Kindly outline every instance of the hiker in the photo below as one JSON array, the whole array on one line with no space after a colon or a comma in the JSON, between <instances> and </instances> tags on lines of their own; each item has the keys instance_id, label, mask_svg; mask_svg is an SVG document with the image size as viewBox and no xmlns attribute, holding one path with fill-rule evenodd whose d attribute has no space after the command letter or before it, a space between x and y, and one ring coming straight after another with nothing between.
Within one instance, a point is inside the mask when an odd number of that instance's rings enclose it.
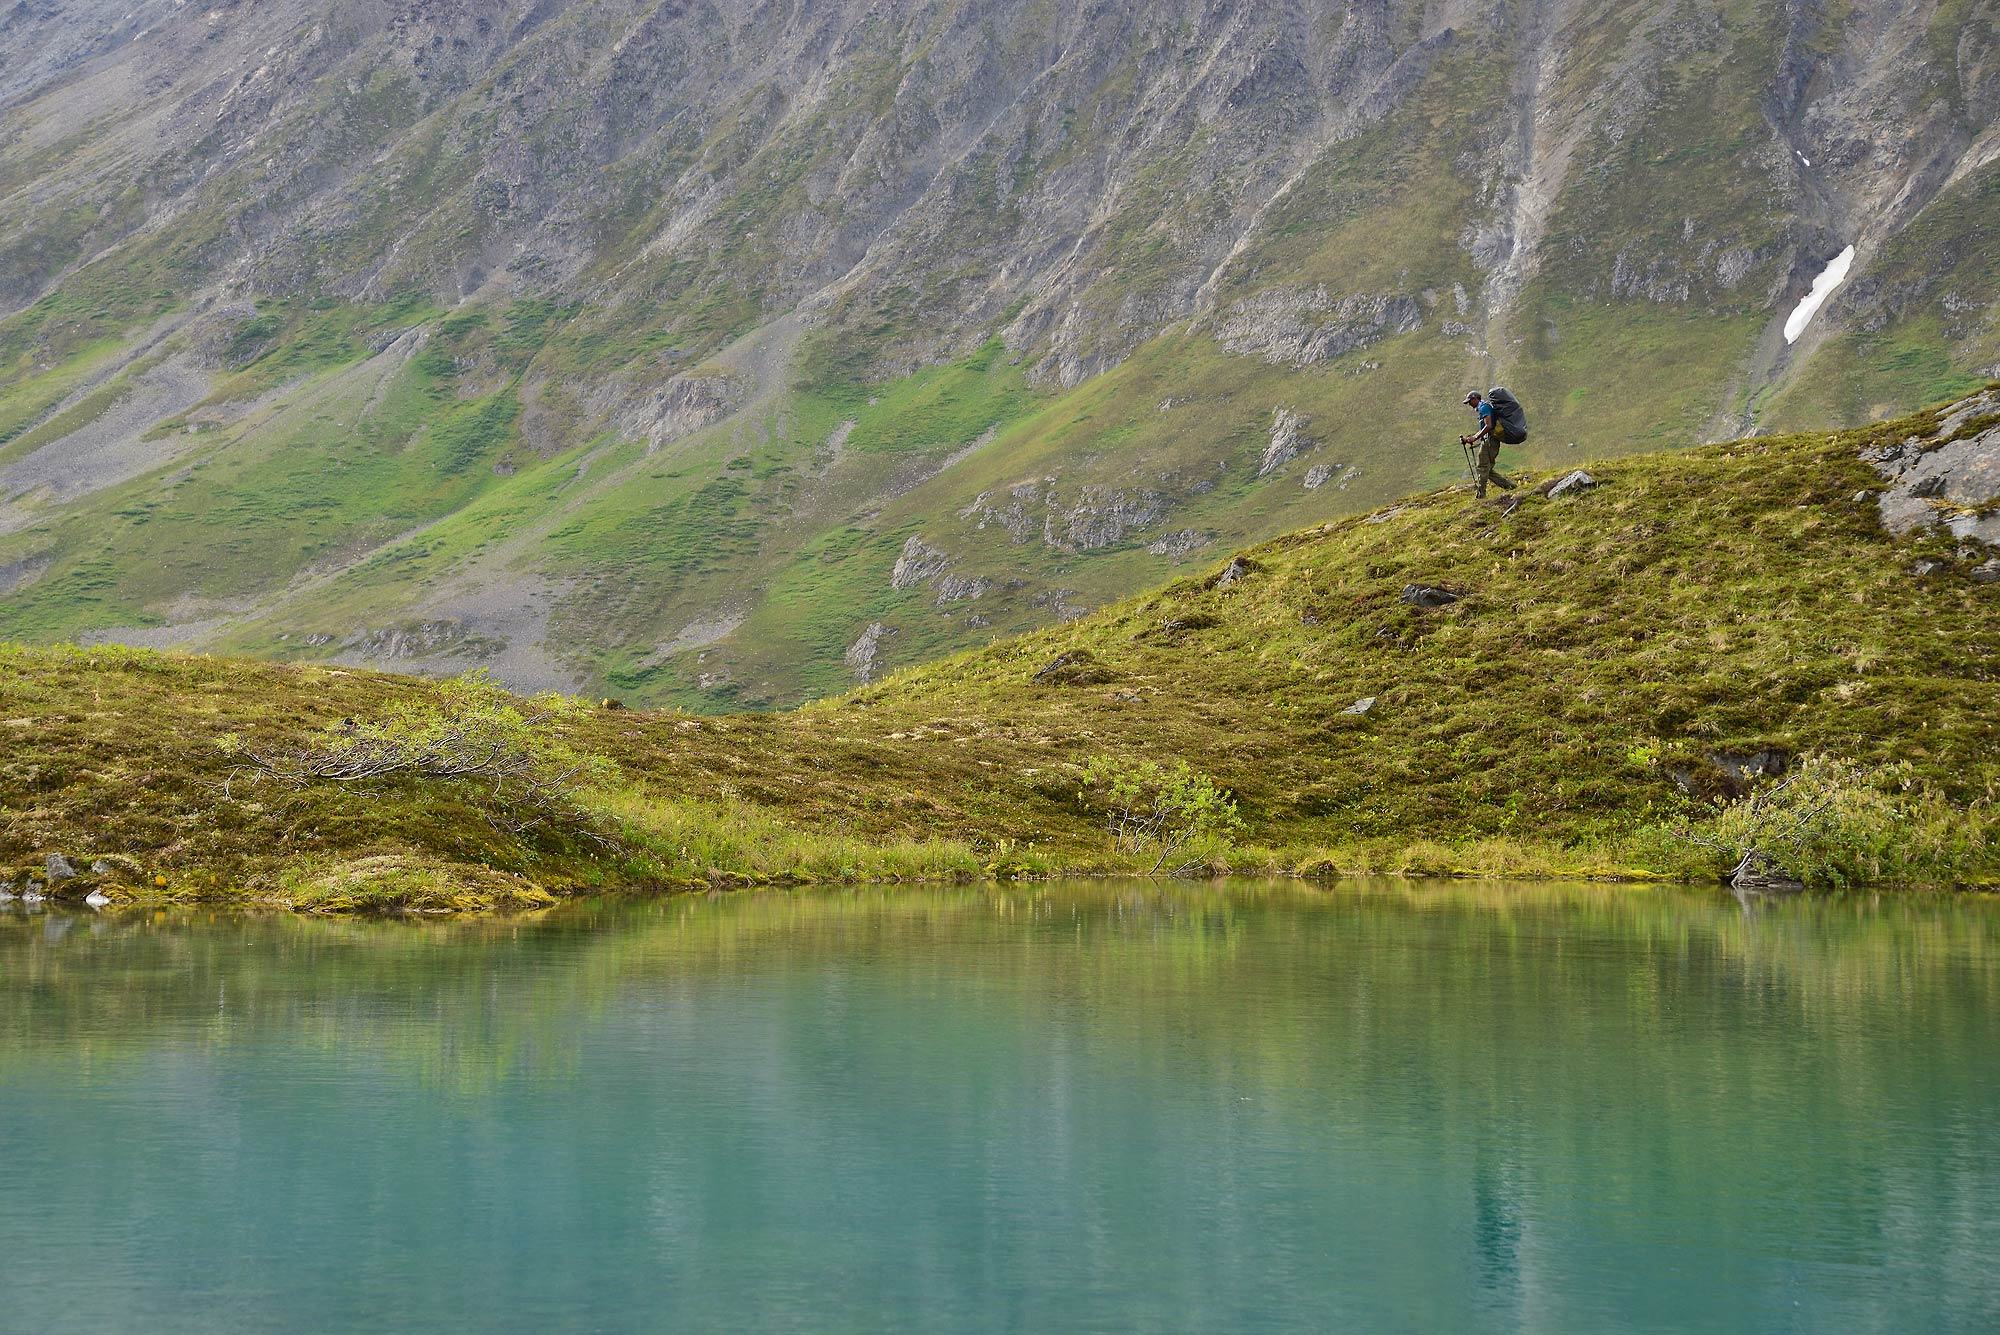
<instances>
[{"instance_id":1,"label":"hiker","mask_svg":"<svg viewBox=\"0 0 2000 1335\"><path fill-rule=\"evenodd\" d=\"M1462 445L1478 445L1474 480L1476 498L1484 499L1489 481L1505 490L1514 490L1514 484L1494 470L1498 452L1501 444L1519 444L1527 439L1525 411L1511 393L1501 387L1495 387L1484 397L1476 390L1468 393L1464 400L1465 405L1474 408L1478 416L1478 428L1472 436L1460 436Z\"/></svg>"}]
</instances>

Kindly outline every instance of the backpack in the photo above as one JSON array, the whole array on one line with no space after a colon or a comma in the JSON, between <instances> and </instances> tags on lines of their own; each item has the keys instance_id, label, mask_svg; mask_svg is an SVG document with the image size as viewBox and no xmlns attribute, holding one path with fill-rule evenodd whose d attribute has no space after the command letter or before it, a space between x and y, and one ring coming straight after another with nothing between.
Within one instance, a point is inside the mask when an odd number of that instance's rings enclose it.
<instances>
[{"instance_id":1,"label":"backpack","mask_svg":"<svg viewBox=\"0 0 2000 1335\"><path fill-rule=\"evenodd\" d=\"M1496 386L1489 391L1487 398L1493 408L1495 417L1505 429L1504 443L1514 444L1526 441L1528 437L1528 426L1524 408L1516 398L1504 387Z\"/></svg>"}]
</instances>

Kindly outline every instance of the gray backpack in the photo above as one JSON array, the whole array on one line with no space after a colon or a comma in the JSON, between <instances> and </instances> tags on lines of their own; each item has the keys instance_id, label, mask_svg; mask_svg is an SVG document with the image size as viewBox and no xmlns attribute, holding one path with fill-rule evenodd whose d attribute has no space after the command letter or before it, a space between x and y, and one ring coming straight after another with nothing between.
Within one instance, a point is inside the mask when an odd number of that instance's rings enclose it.
<instances>
[{"instance_id":1,"label":"gray backpack","mask_svg":"<svg viewBox=\"0 0 2000 1335\"><path fill-rule=\"evenodd\" d=\"M1495 386L1488 393L1487 398L1493 409L1495 417L1504 430L1503 443L1522 443L1528 438L1528 427L1524 407L1505 387Z\"/></svg>"}]
</instances>

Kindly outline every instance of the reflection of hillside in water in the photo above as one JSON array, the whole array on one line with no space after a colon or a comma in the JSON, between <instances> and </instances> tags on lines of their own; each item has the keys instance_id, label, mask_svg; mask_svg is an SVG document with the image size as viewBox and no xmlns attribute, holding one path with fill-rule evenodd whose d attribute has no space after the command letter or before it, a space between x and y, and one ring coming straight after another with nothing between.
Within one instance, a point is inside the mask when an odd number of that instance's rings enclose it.
<instances>
[{"instance_id":1,"label":"reflection of hillside in water","mask_svg":"<svg viewBox=\"0 0 2000 1335\"><path fill-rule=\"evenodd\" d=\"M1936 1043L1984 1031L2000 1000L2000 902L1982 898L1847 897L1740 904L1724 895L1636 887L1382 880L1328 891L1290 881L1209 886L1114 883L770 893L580 903L534 917L442 922L333 919L195 911L84 916L0 914L0 967L11 1001L0 1016L0 1062L11 1066L53 1046L67 1058L114 1059L159 1043L219 1045L283 1034L293 1043L368 1044L467 1090L506 1073L553 1074L574 1058L564 1033L606 1011L688 999L702 983L810 968L862 971L878 985L918 990L971 987L1044 1018L1077 1011L1136 1042L1168 1030L1198 1040L1282 1084L1299 1064L1392 1037L1477 1066L1479 1055L1457 1051L1479 1018L1533 1020L1542 1044L1600 1041L1669 1020L1688 998L1731 992L1730 1014L1749 1034L1780 1018L1842 1043L1866 1042L1892 1015Z\"/></svg>"},{"instance_id":2,"label":"reflection of hillside in water","mask_svg":"<svg viewBox=\"0 0 2000 1335\"><path fill-rule=\"evenodd\" d=\"M1011 1294L1022 1323L1097 1312L1102 1324L1219 1329L1343 1314L1361 1326L1605 1329L1617 1312L1653 1311L1664 1328L1752 1327L1804 1293L1821 1329L1910 1308L1952 1320L1991 1307L2000 1174L1987 1130L2000 1100L2000 901L1967 898L1795 900L1745 908L1723 895L1627 887L1390 882L1323 890L1292 883L901 888L576 903L531 919L423 923L179 914L0 918L0 1104L23 1112L33 1257L154 1197L203 1213L215 1238L190 1242L212 1267L251 1254L302 1282L350 1285L346 1262L300 1242L345 1227L386 1249L367 1263L412 1322L499 1319L535 1291L528 1268L413 1290L395 1269L519 1243L510 1221L533 1220L535 1240L576 1239L570 1264L648 1313L664 1291L702 1328L758 1327L731 1303L750 1301L780 1329L839 1312L940 1318L942 1296ZM74 1154L54 1122L90 1123ZM318 1192L313 1213L290 1214L291 1191ZM181 1150L217 1171L177 1174ZM104 1296L103 1329L131 1314ZM432 1240L404 1260L408 1228Z\"/></svg>"}]
</instances>

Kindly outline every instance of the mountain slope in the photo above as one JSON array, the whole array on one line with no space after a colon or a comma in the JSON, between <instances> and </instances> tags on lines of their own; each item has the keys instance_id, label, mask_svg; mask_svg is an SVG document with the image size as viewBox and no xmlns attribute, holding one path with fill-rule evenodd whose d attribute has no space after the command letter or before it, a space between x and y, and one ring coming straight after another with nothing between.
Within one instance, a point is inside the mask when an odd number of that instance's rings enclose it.
<instances>
[{"instance_id":1,"label":"mountain slope","mask_svg":"<svg viewBox=\"0 0 2000 1335\"><path fill-rule=\"evenodd\" d=\"M1817 753L1873 764L1902 763L1989 861L2000 752L2000 560L1966 538L2000 505L2000 385L1979 400L1858 432L1764 438L1592 466L1597 486L1508 509L1453 489L1278 539L1100 613L920 668L794 712L717 718L593 709L552 723L567 743L617 765L585 798L593 827L527 825L483 783L260 784L240 770L245 749L271 753L435 698L435 686L377 673L102 649L6 649L0 660L0 721L10 740L0 767L0 865L121 856L170 887L310 898L391 870L470 888L679 883L753 874L832 877L1104 865L1103 798L1082 777L1092 755L1190 762L1234 791L1259 866L1471 866L1699 872L1705 855L1665 842L1659 828L1697 793L1728 788L1732 768ZM1406 597L1412 585L1447 590L1453 601Z\"/></svg>"},{"instance_id":2,"label":"mountain slope","mask_svg":"<svg viewBox=\"0 0 2000 1335\"><path fill-rule=\"evenodd\" d=\"M1960 0L1826 7L1716 0L1254 6L1237 3L663 4L645 0L215 4L51 0L0 16L0 631L33 640L82 635L449 671L483 662L517 685L601 689L704 709L793 702L925 657L1075 615L1227 547L1379 504L1451 475L1464 386L1506 380L1532 405L1534 465L1692 443L1752 428L1855 424L1968 389L2000 361L1995 8ZM1794 346L1782 323L1828 258L1852 243L1854 273Z\"/></svg>"}]
</instances>

